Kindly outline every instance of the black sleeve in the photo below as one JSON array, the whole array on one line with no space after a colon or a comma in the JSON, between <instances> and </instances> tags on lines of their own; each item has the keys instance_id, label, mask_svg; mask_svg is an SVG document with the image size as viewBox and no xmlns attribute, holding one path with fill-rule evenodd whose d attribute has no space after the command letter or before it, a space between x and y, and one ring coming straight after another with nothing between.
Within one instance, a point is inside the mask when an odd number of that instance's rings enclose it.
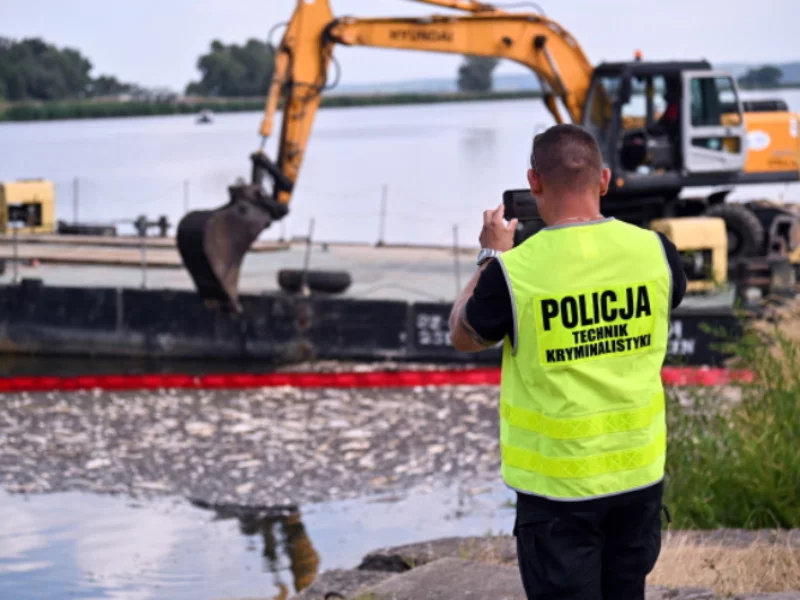
<instances>
[{"instance_id":1,"label":"black sleeve","mask_svg":"<svg viewBox=\"0 0 800 600\"><path fill-rule=\"evenodd\" d=\"M477 334L489 342L499 342L507 335L513 339L513 316L510 296L504 274L497 259L491 259L481 274L472 295L467 302L465 308L467 321Z\"/></svg>"},{"instance_id":2,"label":"black sleeve","mask_svg":"<svg viewBox=\"0 0 800 600\"><path fill-rule=\"evenodd\" d=\"M657 232L661 240L672 275L672 308L674 309L678 307L682 301L686 292L687 282L683 269L680 256L676 247L664 234Z\"/></svg>"}]
</instances>

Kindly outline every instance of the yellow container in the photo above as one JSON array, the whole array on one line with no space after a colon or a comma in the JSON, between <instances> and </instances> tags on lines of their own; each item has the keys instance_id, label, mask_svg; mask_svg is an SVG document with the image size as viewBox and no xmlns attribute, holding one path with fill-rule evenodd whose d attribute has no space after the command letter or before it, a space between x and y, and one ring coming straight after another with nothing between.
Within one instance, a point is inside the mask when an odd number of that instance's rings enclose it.
<instances>
[{"instance_id":1,"label":"yellow container","mask_svg":"<svg viewBox=\"0 0 800 600\"><path fill-rule=\"evenodd\" d=\"M9 225L10 215L24 211L31 216L31 225L23 224L16 225L21 233L52 233L56 230L55 221L55 196L53 183L45 180L20 180L20 181L0 183L0 233L10 233Z\"/></svg>"}]
</instances>

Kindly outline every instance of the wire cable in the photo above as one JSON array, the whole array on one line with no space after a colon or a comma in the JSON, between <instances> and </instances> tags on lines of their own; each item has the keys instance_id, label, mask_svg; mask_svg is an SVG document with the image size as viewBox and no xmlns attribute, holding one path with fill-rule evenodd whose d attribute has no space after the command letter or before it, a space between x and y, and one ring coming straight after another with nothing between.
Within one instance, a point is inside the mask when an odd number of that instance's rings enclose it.
<instances>
[{"instance_id":1,"label":"wire cable","mask_svg":"<svg viewBox=\"0 0 800 600\"><path fill-rule=\"evenodd\" d=\"M545 12L538 3L531 1L523 1L525 2L505 3L499 4L494 2L494 5L500 8L518 8L531 6L540 13L544 16L546 16Z\"/></svg>"},{"instance_id":2,"label":"wire cable","mask_svg":"<svg viewBox=\"0 0 800 600\"><path fill-rule=\"evenodd\" d=\"M275 33L279 28L288 26L288 22L282 22L273 26L269 31L267 37L267 43L270 45L275 46L273 43L273 37Z\"/></svg>"},{"instance_id":3,"label":"wire cable","mask_svg":"<svg viewBox=\"0 0 800 600\"><path fill-rule=\"evenodd\" d=\"M339 62L336 57L332 53L331 58L336 70L336 76L333 84L322 88L322 91L327 91L331 90L335 88L339 85L341 78L342 70ZM326 85L327 83L327 76L326 78Z\"/></svg>"}]
</instances>

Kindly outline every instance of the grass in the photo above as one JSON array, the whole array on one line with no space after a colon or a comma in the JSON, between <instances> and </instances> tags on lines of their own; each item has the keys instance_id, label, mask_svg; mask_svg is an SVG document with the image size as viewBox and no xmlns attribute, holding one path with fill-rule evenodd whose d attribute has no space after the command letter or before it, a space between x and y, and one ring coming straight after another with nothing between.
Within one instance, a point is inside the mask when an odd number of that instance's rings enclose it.
<instances>
[{"instance_id":1,"label":"grass","mask_svg":"<svg viewBox=\"0 0 800 600\"><path fill-rule=\"evenodd\" d=\"M669 443L667 460L666 503L673 517L673 527L679 529L731 527L752 529L800 527L800 455L797 448L800 437L800 345L786 333L785 325L748 330L736 348L736 362L754 372L754 383L739 384L732 399L722 400L719 390L695 394L679 407L674 392L668 410Z\"/></svg>"},{"instance_id":2,"label":"grass","mask_svg":"<svg viewBox=\"0 0 800 600\"><path fill-rule=\"evenodd\" d=\"M711 589L718 595L727 595L758 592L780 592L800 589L800 547L784 543L774 544L758 541L744 547L732 547L720 544L696 543L680 535L673 538L665 538L660 557L648 580L648 584L670 587L697 587Z\"/></svg>"}]
</instances>

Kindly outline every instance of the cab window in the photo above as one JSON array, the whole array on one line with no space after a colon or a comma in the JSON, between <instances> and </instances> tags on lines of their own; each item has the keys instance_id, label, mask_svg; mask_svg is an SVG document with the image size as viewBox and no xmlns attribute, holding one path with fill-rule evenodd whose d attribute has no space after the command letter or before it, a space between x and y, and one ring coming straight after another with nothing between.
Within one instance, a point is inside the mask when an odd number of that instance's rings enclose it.
<instances>
[{"instance_id":1,"label":"cab window","mask_svg":"<svg viewBox=\"0 0 800 600\"><path fill-rule=\"evenodd\" d=\"M732 79L728 77L697 77L691 80L691 125L697 127L739 124L740 120L738 113L738 102L734 85ZM723 122L723 114L726 118Z\"/></svg>"},{"instance_id":2,"label":"cab window","mask_svg":"<svg viewBox=\"0 0 800 600\"><path fill-rule=\"evenodd\" d=\"M620 76L606 76L604 77L596 77L593 82L586 105L587 109L584 116L584 124L587 128L597 139L605 156L607 151L608 135L614 112L614 103L616 102L620 86Z\"/></svg>"}]
</instances>

